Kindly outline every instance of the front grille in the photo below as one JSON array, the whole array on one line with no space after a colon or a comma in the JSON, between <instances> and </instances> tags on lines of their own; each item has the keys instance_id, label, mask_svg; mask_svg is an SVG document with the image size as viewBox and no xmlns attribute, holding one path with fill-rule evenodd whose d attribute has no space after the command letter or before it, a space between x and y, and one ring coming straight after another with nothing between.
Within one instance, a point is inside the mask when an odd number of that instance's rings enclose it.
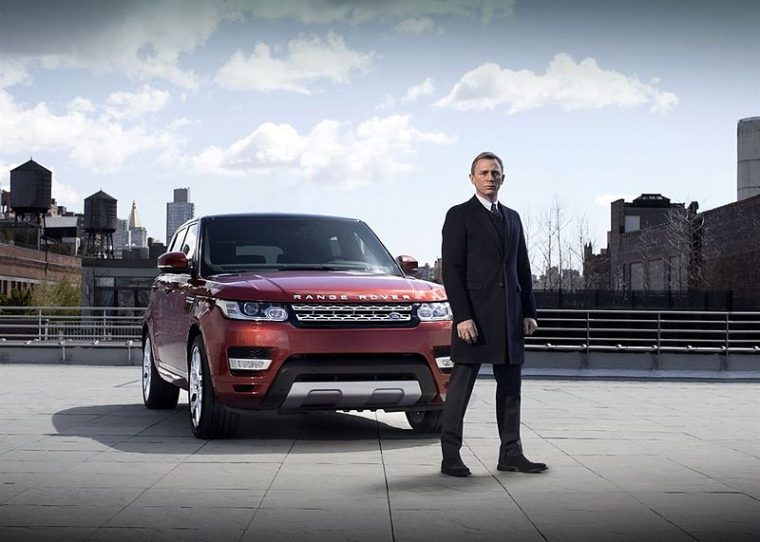
<instances>
[{"instance_id":1,"label":"front grille","mask_svg":"<svg viewBox=\"0 0 760 542\"><path fill-rule=\"evenodd\" d=\"M413 322L412 309L412 304L407 304L293 304L291 307L299 323L307 325L333 324L337 325L366 324L391 325L408 325Z\"/></svg>"}]
</instances>

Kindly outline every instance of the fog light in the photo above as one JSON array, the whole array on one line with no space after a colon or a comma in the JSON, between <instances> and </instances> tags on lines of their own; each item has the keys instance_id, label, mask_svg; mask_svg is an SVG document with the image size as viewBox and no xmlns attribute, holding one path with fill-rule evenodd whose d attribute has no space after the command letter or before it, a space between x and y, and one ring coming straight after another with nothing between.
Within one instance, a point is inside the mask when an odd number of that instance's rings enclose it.
<instances>
[{"instance_id":1,"label":"fog light","mask_svg":"<svg viewBox=\"0 0 760 542\"><path fill-rule=\"evenodd\" d=\"M254 359L234 358L229 359L230 370L256 371L260 371L268 369L272 360L268 359Z\"/></svg>"},{"instance_id":2,"label":"fog light","mask_svg":"<svg viewBox=\"0 0 760 542\"><path fill-rule=\"evenodd\" d=\"M454 363L453 362L449 356L444 356L446 357L436 357L436 362L438 366L440 369L444 369L453 368Z\"/></svg>"}]
</instances>

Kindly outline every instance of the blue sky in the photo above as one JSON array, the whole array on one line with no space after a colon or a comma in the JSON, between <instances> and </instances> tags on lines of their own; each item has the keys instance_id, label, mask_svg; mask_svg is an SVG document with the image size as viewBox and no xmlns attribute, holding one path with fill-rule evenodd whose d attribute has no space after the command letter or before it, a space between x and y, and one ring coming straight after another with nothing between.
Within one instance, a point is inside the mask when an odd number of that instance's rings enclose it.
<instances>
[{"instance_id":1,"label":"blue sky","mask_svg":"<svg viewBox=\"0 0 760 542\"><path fill-rule=\"evenodd\" d=\"M174 188L189 186L198 214L250 211L312 212L362 218L375 230L394 255L410 254L430 263L440 254L440 230L446 210L473 194L467 175L473 155L492 149L504 158L507 178L499 199L520 212L529 224L535 263L546 241L540 224L554 201L561 202L568 225L565 240L584 216L594 245L604 247L611 198L658 191L678 201L698 201L704 210L736 199L736 123L741 117L760 116L760 1L567 2L470 0L358 2L318 0L310 2L45 2L5 0L0 8L0 185L8 189L8 170L32 157L54 172L53 196L72 210L82 211L82 199L101 188L119 200L119 216L125 219L134 198L149 234L164 240L165 206Z\"/></svg>"}]
</instances>

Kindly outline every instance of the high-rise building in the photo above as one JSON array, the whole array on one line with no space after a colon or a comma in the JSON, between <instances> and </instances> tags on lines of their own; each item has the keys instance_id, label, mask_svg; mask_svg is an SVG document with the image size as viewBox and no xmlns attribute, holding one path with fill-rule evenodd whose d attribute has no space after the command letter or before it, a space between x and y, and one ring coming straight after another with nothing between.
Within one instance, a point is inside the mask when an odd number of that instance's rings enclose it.
<instances>
[{"instance_id":1,"label":"high-rise building","mask_svg":"<svg viewBox=\"0 0 760 542\"><path fill-rule=\"evenodd\" d=\"M130 235L128 227L128 221L125 219L117 219L117 226L113 236L115 258L122 258L122 252L129 249L130 241Z\"/></svg>"},{"instance_id":2,"label":"high-rise building","mask_svg":"<svg viewBox=\"0 0 760 542\"><path fill-rule=\"evenodd\" d=\"M166 243L168 244L176 230L186 221L194 217L195 213L194 203L190 202L190 197L189 188L178 188L174 190L173 202L167 202L166 219Z\"/></svg>"},{"instance_id":3,"label":"high-rise building","mask_svg":"<svg viewBox=\"0 0 760 542\"><path fill-rule=\"evenodd\" d=\"M148 237L146 228L143 227L138 213L135 201L133 199L132 207L128 219L128 228L130 235L130 244L132 248L146 247L148 246L147 241Z\"/></svg>"}]
</instances>

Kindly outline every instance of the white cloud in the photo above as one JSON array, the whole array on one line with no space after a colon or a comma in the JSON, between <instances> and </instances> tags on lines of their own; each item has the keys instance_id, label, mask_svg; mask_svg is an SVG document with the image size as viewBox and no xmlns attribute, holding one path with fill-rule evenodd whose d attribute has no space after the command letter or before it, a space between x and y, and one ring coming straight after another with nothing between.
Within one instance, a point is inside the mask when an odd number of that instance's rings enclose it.
<instances>
[{"instance_id":1,"label":"white cloud","mask_svg":"<svg viewBox=\"0 0 760 542\"><path fill-rule=\"evenodd\" d=\"M10 170L16 167L21 164L16 164L12 165L1 160L0 161L0 189L5 190L9 190L10 182Z\"/></svg>"},{"instance_id":2,"label":"white cloud","mask_svg":"<svg viewBox=\"0 0 760 542\"><path fill-rule=\"evenodd\" d=\"M253 53L247 57L242 51L236 52L232 57L218 72L216 82L226 88L237 90L254 90L266 92L281 90L309 93L308 84L324 79L339 83L348 83L352 71L366 71L371 63L373 55L354 51L346 47L344 39L330 32L325 39L316 36L300 37L289 42L287 46L287 54L281 59L273 57L271 47L261 42L255 46Z\"/></svg>"},{"instance_id":3,"label":"white cloud","mask_svg":"<svg viewBox=\"0 0 760 542\"><path fill-rule=\"evenodd\" d=\"M423 132L411 126L410 116L394 115L386 117L373 117L363 122L353 129L347 124L334 120L322 120L308 134L301 134L290 124L263 123L247 136L224 148L213 146L207 148L197 156L188 159L188 164L196 173L232 176L264 175L279 172L321 182L333 187L353 187L388 178L400 173L415 170L408 159L415 154L415 145L423 143L440 145L454 143L453 139L440 132Z\"/></svg>"},{"instance_id":4,"label":"white cloud","mask_svg":"<svg viewBox=\"0 0 760 542\"><path fill-rule=\"evenodd\" d=\"M115 119L126 118L136 118L141 116L159 111L167 105L171 96L169 92L156 89L146 84L136 92L125 92L123 91L111 93L106 100L106 112Z\"/></svg>"},{"instance_id":5,"label":"white cloud","mask_svg":"<svg viewBox=\"0 0 760 542\"><path fill-rule=\"evenodd\" d=\"M53 174L51 193L52 196L56 201L58 205L72 206L77 205L81 205L83 201L83 197L76 190L65 184L58 182Z\"/></svg>"},{"instance_id":6,"label":"white cloud","mask_svg":"<svg viewBox=\"0 0 760 542\"><path fill-rule=\"evenodd\" d=\"M391 24L406 20L424 21L432 16L478 17L484 22L512 15L514 0L386 0L382 2L357 2L346 0L275 0L212 2L157 2L150 0L135 0L131 2L104 2L100 0L79 0L75 2L45 2L29 0L4 6L0 24L0 34L3 38L3 51L0 57L0 89L29 81L31 69L85 69L97 74L116 72L138 81L161 80L190 89L196 89L202 80L195 72L182 66L182 57L202 47L224 22L243 20L250 17L270 20L291 19L307 24L342 22L357 24L374 21ZM422 31L431 23L418 23Z\"/></svg>"},{"instance_id":7,"label":"white cloud","mask_svg":"<svg viewBox=\"0 0 760 542\"><path fill-rule=\"evenodd\" d=\"M66 113L58 114L50 110L43 101L28 109L16 103L12 95L4 90L0 90L0 109L3 113L3 151L9 153L29 153L37 151L67 151L71 160L78 166L95 171L115 171L127 160L134 156L148 151L165 149L175 144L171 134L164 130L148 129L142 126L127 126L110 117L92 115L87 100L74 100Z\"/></svg>"},{"instance_id":8,"label":"white cloud","mask_svg":"<svg viewBox=\"0 0 760 542\"><path fill-rule=\"evenodd\" d=\"M395 98L391 94L387 93L383 95L383 99L379 105L375 106L375 111L382 111L391 109L395 107Z\"/></svg>"},{"instance_id":9,"label":"white cloud","mask_svg":"<svg viewBox=\"0 0 760 542\"><path fill-rule=\"evenodd\" d=\"M443 28L437 25L434 20L428 17L421 17L419 18L412 18L404 19L395 26L393 30L399 34L409 34L419 36L425 34L443 34L444 32Z\"/></svg>"},{"instance_id":10,"label":"white cloud","mask_svg":"<svg viewBox=\"0 0 760 542\"><path fill-rule=\"evenodd\" d=\"M594 198L593 203L598 206L604 208L609 208L610 204L614 201L621 199L628 201L631 201L638 196L634 195L628 194L602 194Z\"/></svg>"},{"instance_id":11,"label":"white cloud","mask_svg":"<svg viewBox=\"0 0 760 542\"><path fill-rule=\"evenodd\" d=\"M71 114L78 113L91 113L95 112L97 108L95 104L90 100L82 97L76 96L68 105L67 109Z\"/></svg>"},{"instance_id":12,"label":"white cloud","mask_svg":"<svg viewBox=\"0 0 760 542\"><path fill-rule=\"evenodd\" d=\"M97 73L118 72L137 80L160 79L187 88L196 88L200 80L195 73L180 66L180 56L193 51L203 44L218 28L222 21L240 17L240 10L232 3L202 2L152 2L142 1L126 3L102 2L94 0L83 0L73 3L52 3L42 6L35 2L19 2L5 9L0 21L0 34L6 39L1 62L4 67L3 87L28 80L30 67L56 69L65 68L84 69Z\"/></svg>"},{"instance_id":13,"label":"white cloud","mask_svg":"<svg viewBox=\"0 0 760 542\"><path fill-rule=\"evenodd\" d=\"M7 88L19 84L28 83L30 79L26 67L25 62L21 60L0 55L0 89Z\"/></svg>"},{"instance_id":14,"label":"white cloud","mask_svg":"<svg viewBox=\"0 0 760 542\"><path fill-rule=\"evenodd\" d=\"M401 98L401 102L404 103L412 102L423 96L433 95L435 88L432 78L428 77L422 82L409 88L404 97Z\"/></svg>"},{"instance_id":15,"label":"white cloud","mask_svg":"<svg viewBox=\"0 0 760 542\"><path fill-rule=\"evenodd\" d=\"M463 111L474 111L491 110L501 106L509 106L509 114L550 104L555 104L568 110L577 109L593 109L611 106L623 106L630 107L652 103L651 110L662 113L668 111L679 102L674 94L657 90L658 79L645 84L635 75L629 76L615 71L601 69L594 58L586 58L577 64L567 53L556 54L545 73L540 75L528 70L517 71L501 67L493 63L486 63L463 75L448 95L435 103L436 107L451 108Z\"/></svg>"}]
</instances>

